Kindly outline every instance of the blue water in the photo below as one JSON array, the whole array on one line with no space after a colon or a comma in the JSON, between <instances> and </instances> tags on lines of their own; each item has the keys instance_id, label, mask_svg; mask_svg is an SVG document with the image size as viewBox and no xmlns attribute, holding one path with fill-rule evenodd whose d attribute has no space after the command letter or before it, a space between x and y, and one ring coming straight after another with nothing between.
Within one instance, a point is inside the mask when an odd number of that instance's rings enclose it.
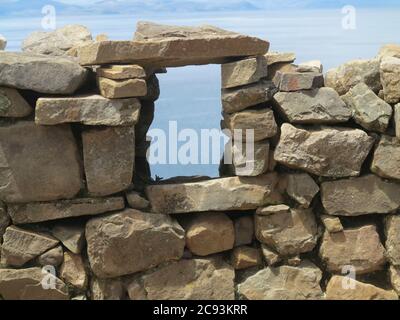
<instances>
[{"instance_id":1,"label":"blue water","mask_svg":"<svg viewBox=\"0 0 400 320\"><path fill-rule=\"evenodd\" d=\"M357 26L355 30L343 30L342 25L343 15L339 9L327 10L292 10L278 11L198 13L135 15L58 16L57 26L73 23L79 23L88 26L94 34L107 33L111 39L132 39L137 20L147 20L167 24L188 25L211 24L227 29L267 39L271 42L271 49L278 51L294 51L297 55L297 62L318 59L322 61L326 70L352 59L374 57L382 45L388 43L400 43L400 9L359 9L356 14ZM221 116L220 95L220 73L219 66L206 66L169 69L168 74L159 76L162 95L156 106L156 116L152 127L168 130L168 120L176 120L180 129L193 128L197 130L211 128L219 128ZM8 50L19 50L22 39L31 32L39 29L42 16L38 16L11 18L0 18L0 33L6 36L9 41ZM218 165L205 166L195 165L186 166L178 165L157 165L152 167L153 176L169 177L179 175L193 175L197 174L218 176Z\"/></svg>"}]
</instances>

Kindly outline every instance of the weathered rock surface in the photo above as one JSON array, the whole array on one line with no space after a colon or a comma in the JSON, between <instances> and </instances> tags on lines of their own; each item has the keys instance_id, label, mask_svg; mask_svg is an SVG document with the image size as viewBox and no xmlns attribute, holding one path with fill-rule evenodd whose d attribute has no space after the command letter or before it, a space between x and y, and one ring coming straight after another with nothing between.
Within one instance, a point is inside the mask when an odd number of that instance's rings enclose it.
<instances>
[{"instance_id":1,"label":"weathered rock surface","mask_svg":"<svg viewBox=\"0 0 400 320\"><path fill-rule=\"evenodd\" d=\"M235 247L245 245L251 244L254 238L254 218L251 214L251 216L244 216L234 219L235 241Z\"/></svg>"},{"instance_id":2,"label":"weathered rock surface","mask_svg":"<svg viewBox=\"0 0 400 320\"><path fill-rule=\"evenodd\" d=\"M66 55L68 51L74 47L90 43L92 43L92 36L89 30L85 27L81 25L68 25L51 32L34 32L25 39L22 44L22 51L34 54L39 54L55 56L62 56Z\"/></svg>"},{"instance_id":3,"label":"weathered rock surface","mask_svg":"<svg viewBox=\"0 0 400 320\"><path fill-rule=\"evenodd\" d=\"M143 97L147 95L147 84L145 80L141 79L114 80L101 77L99 76L97 80L101 95L104 97L112 99L124 98L137 97Z\"/></svg>"},{"instance_id":4,"label":"weathered rock surface","mask_svg":"<svg viewBox=\"0 0 400 320\"><path fill-rule=\"evenodd\" d=\"M222 89L222 101L223 111L227 113L233 113L241 111L250 107L254 106L270 101L277 90L274 84L270 81L263 80L258 83L245 86L239 88L227 89Z\"/></svg>"},{"instance_id":5,"label":"weathered rock surface","mask_svg":"<svg viewBox=\"0 0 400 320\"><path fill-rule=\"evenodd\" d=\"M275 150L274 157L277 162L294 169L300 169L319 176L336 178L352 176L359 176L362 165L369 153L375 140L364 132L358 129L332 128L325 127L320 129L307 131L303 129L297 128L289 124L283 124L281 128L281 135L279 143Z\"/></svg>"},{"instance_id":6,"label":"weathered rock surface","mask_svg":"<svg viewBox=\"0 0 400 320\"><path fill-rule=\"evenodd\" d=\"M128 290L131 300L141 300L145 299L150 300L233 300L235 295L234 290L234 270L219 257L204 259L181 260L177 262L173 262L143 275L139 281L134 281L128 286Z\"/></svg>"},{"instance_id":7,"label":"weathered rock surface","mask_svg":"<svg viewBox=\"0 0 400 320\"><path fill-rule=\"evenodd\" d=\"M203 214L195 215L190 217L188 222L184 226L186 233L186 247L194 254L200 256L206 256L225 251L231 250L234 246L235 238L234 226L232 221L225 213L205 213Z\"/></svg>"},{"instance_id":8,"label":"weathered rock surface","mask_svg":"<svg viewBox=\"0 0 400 320\"><path fill-rule=\"evenodd\" d=\"M322 272L314 265L305 261L301 266L297 267L284 266L276 268L268 267L251 276L238 285L238 291L241 296L249 300L318 300L323 299L323 293L320 286L320 282L322 277Z\"/></svg>"},{"instance_id":9,"label":"weathered rock surface","mask_svg":"<svg viewBox=\"0 0 400 320\"><path fill-rule=\"evenodd\" d=\"M259 176L267 172L269 168L269 152L270 146L268 141L261 141L259 142L255 142L253 146L244 144L239 145L239 146L235 143L233 143L232 150L232 156L234 172L235 176Z\"/></svg>"},{"instance_id":10,"label":"weathered rock surface","mask_svg":"<svg viewBox=\"0 0 400 320\"><path fill-rule=\"evenodd\" d=\"M109 66L105 66L97 69L97 75L100 77L116 80L139 79L146 79L147 75L145 69L138 65L111 65Z\"/></svg>"},{"instance_id":11,"label":"weathered rock surface","mask_svg":"<svg viewBox=\"0 0 400 320\"><path fill-rule=\"evenodd\" d=\"M322 203L327 213L332 215L347 216L357 216L369 214L385 214L395 212L400 206L400 200L399 196L400 189L400 185L392 182L385 181L374 175L367 175L362 177L328 182L321 183L321 193Z\"/></svg>"},{"instance_id":12,"label":"weathered rock surface","mask_svg":"<svg viewBox=\"0 0 400 320\"><path fill-rule=\"evenodd\" d=\"M14 224L22 224L33 223L83 216L87 216L96 215L123 209L125 206L123 197L111 197L109 198L82 198L53 202L44 202L9 205L9 214Z\"/></svg>"},{"instance_id":13,"label":"weathered rock surface","mask_svg":"<svg viewBox=\"0 0 400 320\"><path fill-rule=\"evenodd\" d=\"M6 208L4 204L0 201L0 243L5 231L8 226L10 225L11 221L10 217L8 216Z\"/></svg>"},{"instance_id":14,"label":"weathered rock surface","mask_svg":"<svg viewBox=\"0 0 400 320\"><path fill-rule=\"evenodd\" d=\"M386 242L385 244L387 252L387 256L392 266L400 267L400 215L390 215L385 218L385 228Z\"/></svg>"},{"instance_id":15,"label":"weathered rock surface","mask_svg":"<svg viewBox=\"0 0 400 320\"><path fill-rule=\"evenodd\" d=\"M313 60L311 61L305 62L298 65L296 69L297 72L303 72L301 73L308 72L306 73L311 72L322 73L323 71L323 66L320 60Z\"/></svg>"},{"instance_id":16,"label":"weathered rock surface","mask_svg":"<svg viewBox=\"0 0 400 320\"><path fill-rule=\"evenodd\" d=\"M87 75L87 70L81 67L79 64L68 58L60 57L49 57L42 55L35 55L24 53L8 52L0 51L0 86L5 86L14 88L31 90L42 93L53 94L72 94L85 83ZM51 75L51 81L49 81L49 75Z\"/></svg>"},{"instance_id":17,"label":"weathered rock surface","mask_svg":"<svg viewBox=\"0 0 400 320\"><path fill-rule=\"evenodd\" d=\"M19 93L17 90L10 88L0 88L0 117L25 117L31 114L33 110L32 108Z\"/></svg>"},{"instance_id":18,"label":"weathered rock surface","mask_svg":"<svg viewBox=\"0 0 400 320\"><path fill-rule=\"evenodd\" d=\"M63 249L61 245L60 245L53 248L51 249L42 254L38 257L38 263L42 266L53 266L57 267L58 266L63 262L64 258Z\"/></svg>"},{"instance_id":19,"label":"weathered rock surface","mask_svg":"<svg viewBox=\"0 0 400 320\"><path fill-rule=\"evenodd\" d=\"M140 111L140 102L136 98L120 99L108 99L98 95L87 95L83 96L58 98L41 98L37 101L35 119L36 123L42 125L54 125L64 123L72 123L79 122L88 125L123 126L131 126L136 124L138 120Z\"/></svg>"},{"instance_id":20,"label":"weathered rock surface","mask_svg":"<svg viewBox=\"0 0 400 320\"><path fill-rule=\"evenodd\" d=\"M68 284L72 285L74 287L82 290L86 288L88 283L88 276L85 269L84 263L81 256L73 254L69 252L64 252L64 259L63 263L60 268L60 278L64 280Z\"/></svg>"},{"instance_id":21,"label":"weathered rock surface","mask_svg":"<svg viewBox=\"0 0 400 320\"><path fill-rule=\"evenodd\" d=\"M399 88L400 78L400 58L388 57L383 59L380 66L380 70L381 80L383 87L384 98L387 103L394 104L400 102L400 92Z\"/></svg>"},{"instance_id":22,"label":"weathered rock surface","mask_svg":"<svg viewBox=\"0 0 400 320\"><path fill-rule=\"evenodd\" d=\"M103 41L80 47L78 56L82 65L90 65L114 63L133 63L141 65L150 65L154 67L166 67L227 62L227 58L263 55L268 51L269 43L260 39L241 35L211 26L193 27L182 27L161 25L148 22L139 22L133 41Z\"/></svg>"},{"instance_id":23,"label":"weathered rock surface","mask_svg":"<svg viewBox=\"0 0 400 320\"><path fill-rule=\"evenodd\" d=\"M82 137L84 164L86 180L89 193L94 196L105 196L120 192L128 188L132 183L135 160L135 131L134 127L106 127L99 129L91 129L83 132Z\"/></svg>"},{"instance_id":24,"label":"weathered rock surface","mask_svg":"<svg viewBox=\"0 0 400 320\"><path fill-rule=\"evenodd\" d=\"M35 201L48 201L73 197L80 191L82 184L80 163L78 149L73 135L69 126L48 127L38 126L32 121L20 121L13 124L5 124L0 126L0 165L1 169L0 178L0 200L9 203L21 203Z\"/></svg>"},{"instance_id":25,"label":"weathered rock surface","mask_svg":"<svg viewBox=\"0 0 400 320\"><path fill-rule=\"evenodd\" d=\"M320 73L308 72L304 73L298 72L281 72L279 71L274 78L274 84L278 87L280 91L289 92L304 90L308 90L320 88L324 86L324 76Z\"/></svg>"},{"instance_id":26,"label":"weathered rock surface","mask_svg":"<svg viewBox=\"0 0 400 320\"><path fill-rule=\"evenodd\" d=\"M7 41L6 38L2 35L0 33L0 51L2 50L6 50L5 49L7 45Z\"/></svg>"},{"instance_id":27,"label":"weathered rock surface","mask_svg":"<svg viewBox=\"0 0 400 320\"><path fill-rule=\"evenodd\" d=\"M51 230L51 234L57 239L62 242L63 245L70 251L75 254L80 254L82 251L85 244L85 228L79 223L72 221L63 221L63 222L55 225Z\"/></svg>"},{"instance_id":28,"label":"weathered rock surface","mask_svg":"<svg viewBox=\"0 0 400 320\"><path fill-rule=\"evenodd\" d=\"M378 93L381 88L380 77L380 62L377 58L372 60L355 60L344 64L335 69L332 69L328 71L325 77L325 85L334 89L341 95L345 94L353 87L359 83L364 83L369 86L373 92Z\"/></svg>"},{"instance_id":29,"label":"weathered rock surface","mask_svg":"<svg viewBox=\"0 0 400 320\"><path fill-rule=\"evenodd\" d=\"M281 255L295 255L312 251L317 243L317 224L313 212L309 209L291 209L285 205L284 210L266 212L268 210L258 209L255 218L255 231L257 239L262 243L273 249Z\"/></svg>"},{"instance_id":30,"label":"weathered rock surface","mask_svg":"<svg viewBox=\"0 0 400 320\"><path fill-rule=\"evenodd\" d=\"M90 296L92 300L109 300L113 301L117 300L121 300L125 298L125 290L124 285L121 278L109 279L100 279L93 276L91 279L90 288L91 296Z\"/></svg>"},{"instance_id":31,"label":"weathered rock surface","mask_svg":"<svg viewBox=\"0 0 400 320\"><path fill-rule=\"evenodd\" d=\"M397 138L388 136L382 136L378 146L375 151L371 167L371 171L380 176L384 178L400 180L400 142Z\"/></svg>"},{"instance_id":32,"label":"weathered rock surface","mask_svg":"<svg viewBox=\"0 0 400 320\"><path fill-rule=\"evenodd\" d=\"M222 88L225 89L242 86L258 82L260 80L267 77L268 71L267 60L263 55L258 57L245 59L234 62L224 64L221 66L222 84Z\"/></svg>"},{"instance_id":33,"label":"weathered rock surface","mask_svg":"<svg viewBox=\"0 0 400 320\"><path fill-rule=\"evenodd\" d=\"M320 249L320 258L326 263L328 271L335 273L342 273L342 267L350 265L354 267L357 274L364 274L374 272L382 269L386 262L385 253L385 249L382 245L375 225L367 225L359 228L347 229L339 233L331 233L325 231Z\"/></svg>"},{"instance_id":34,"label":"weathered rock surface","mask_svg":"<svg viewBox=\"0 0 400 320\"><path fill-rule=\"evenodd\" d=\"M0 269L0 295L6 300L68 300L69 298L66 285L59 279L49 274L43 273L42 268L31 268L27 269L22 269L18 270L12 269ZM43 281L46 284L54 282L55 286L55 289L44 289L42 285ZM50 280L46 281L45 277L46 277Z\"/></svg>"},{"instance_id":35,"label":"weathered rock surface","mask_svg":"<svg viewBox=\"0 0 400 320\"><path fill-rule=\"evenodd\" d=\"M312 178L311 176L305 173L300 173L296 174L286 174L287 184L286 191L288 195L298 203L304 208L309 208L314 198L319 192L319 187Z\"/></svg>"},{"instance_id":36,"label":"weathered rock surface","mask_svg":"<svg viewBox=\"0 0 400 320\"><path fill-rule=\"evenodd\" d=\"M231 263L235 270L240 270L255 267L261 264L261 259L260 250L255 248L244 246L240 247L236 247L232 252L231 255Z\"/></svg>"},{"instance_id":37,"label":"weathered rock surface","mask_svg":"<svg viewBox=\"0 0 400 320\"><path fill-rule=\"evenodd\" d=\"M327 300L398 300L398 297L394 291L385 290L377 287L370 284L363 283L355 280L350 280L345 277L339 276L333 276L328 283L327 287L326 296ZM349 285L349 281L351 281L354 288L346 287Z\"/></svg>"},{"instance_id":38,"label":"weathered rock surface","mask_svg":"<svg viewBox=\"0 0 400 320\"><path fill-rule=\"evenodd\" d=\"M400 58L400 45L396 44L387 44L382 47L379 52L378 57L379 58L381 59L385 57L393 57Z\"/></svg>"},{"instance_id":39,"label":"weathered rock surface","mask_svg":"<svg viewBox=\"0 0 400 320\"><path fill-rule=\"evenodd\" d=\"M287 52L288 53L274 52L268 52L265 56L267 59L268 66L269 66L280 63L291 63L295 61L296 60L296 56L295 53L291 53Z\"/></svg>"},{"instance_id":40,"label":"weathered rock surface","mask_svg":"<svg viewBox=\"0 0 400 320\"><path fill-rule=\"evenodd\" d=\"M280 92L274 95L274 101L276 105L284 115L291 123L304 124L328 124L346 122L351 118L352 112L334 90L330 88L318 88L320 89L297 91L299 92Z\"/></svg>"},{"instance_id":41,"label":"weathered rock surface","mask_svg":"<svg viewBox=\"0 0 400 320\"><path fill-rule=\"evenodd\" d=\"M7 228L3 238L3 243L1 249L1 263L8 266L21 267L26 263L42 254L50 249L54 248L59 242L59 241L47 235L29 231L13 226Z\"/></svg>"},{"instance_id":42,"label":"weathered rock surface","mask_svg":"<svg viewBox=\"0 0 400 320\"><path fill-rule=\"evenodd\" d=\"M333 233L342 232L344 229L341 223L340 218L333 216L326 215L322 215L321 218L322 223L324 224L325 228L329 233Z\"/></svg>"},{"instance_id":43,"label":"weathered rock surface","mask_svg":"<svg viewBox=\"0 0 400 320\"><path fill-rule=\"evenodd\" d=\"M394 290L396 291L399 296L400 294L400 268L390 266L389 271L390 281Z\"/></svg>"},{"instance_id":44,"label":"weathered rock surface","mask_svg":"<svg viewBox=\"0 0 400 320\"><path fill-rule=\"evenodd\" d=\"M353 117L357 123L367 130L380 132L383 133L386 131L393 112L392 107L387 103L381 99L364 83L358 83L355 87L351 88L347 94L341 97L353 112Z\"/></svg>"},{"instance_id":45,"label":"weathered rock surface","mask_svg":"<svg viewBox=\"0 0 400 320\"><path fill-rule=\"evenodd\" d=\"M275 202L276 192L276 186L278 182L278 176L274 173L256 177L236 177L211 180L200 182L163 185L154 185L146 187L146 193L154 212L170 214L181 213L217 211L242 210L251 210L268 203Z\"/></svg>"},{"instance_id":46,"label":"weathered rock surface","mask_svg":"<svg viewBox=\"0 0 400 320\"><path fill-rule=\"evenodd\" d=\"M254 142L260 141L274 136L278 133L278 128L275 119L273 110L268 108L264 109L256 110L246 110L241 112L230 114L224 114L224 119L222 125L224 129L228 129L232 131L232 137L235 133L234 130L242 130L242 137L243 141L249 140L249 136L247 136L247 129L254 131Z\"/></svg>"},{"instance_id":47,"label":"weathered rock surface","mask_svg":"<svg viewBox=\"0 0 400 320\"><path fill-rule=\"evenodd\" d=\"M274 80L278 73L296 72L297 68L297 66L291 63L288 63L284 62L282 63L277 63L269 66L268 69L268 73L267 80Z\"/></svg>"},{"instance_id":48,"label":"weathered rock surface","mask_svg":"<svg viewBox=\"0 0 400 320\"><path fill-rule=\"evenodd\" d=\"M265 245L266 244L261 244L261 250L265 261L268 266L273 266L281 261L281 257L275 252L270 248Z\"/></svg>"},{"instance_id":49,"label":"weathered rock surface","mask_svg":"<svg viewBox=\"0 0 400 320\"><path fill-rule=\"evenodd\" d=\"M181 258L183 254L185 244L184 235L184 231L179 224L166 215L152 214L148 214L133 210L126 210L119 213L93 219L89 221L86 227L86 235L88 256L91 268L96 275L101 278L111 278L146 270L156 266L166 261L177 260Z\"/></svg>"}]
</instances>

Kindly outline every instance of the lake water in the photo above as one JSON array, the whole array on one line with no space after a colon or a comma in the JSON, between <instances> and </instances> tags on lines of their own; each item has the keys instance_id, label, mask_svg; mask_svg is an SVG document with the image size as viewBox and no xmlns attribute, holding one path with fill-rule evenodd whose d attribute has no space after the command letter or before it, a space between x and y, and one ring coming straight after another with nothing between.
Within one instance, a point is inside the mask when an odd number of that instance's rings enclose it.
<instances>
[{"instance_id":1,"label":"lake water","mask_svg":"<svg viewBox=\"0 0 400 320\"><path fill-rule=\"evenodd\" d=\"M388 43L400 43L400 9L395 9L359 9L356 13L356 30L346 30L342 28L343 15L340 10L287 10L283 12L277 11L205 13L187 14L163 14L120 16L106 15L97 16L59 16L57 20L58 26L73 23L85 24L94 34L107 33L111 39L132 39L137 20L147 20L167 24L188 25L211 24L222 28L268 39L271 43L271 50L297 52L297 62L318 59L322 61L326 70L353 59L374 57L382 45ZM200 129L219 128L221 116L220 95L220 66L206 66L169 69L167 75L160 75L161 91L161 98L156 104L156 116L152 127L168 130L168 121L177 121L179 129L188 128ZM0 31L9 41L8 50L19 50L21 41L31 32L40 29L41 15L35 17L0 18ZM180 175L203 175L218 176L218 165L156 165L152 167L153 176L157 175L165 178Z\"/></svg>"}]
</instances>

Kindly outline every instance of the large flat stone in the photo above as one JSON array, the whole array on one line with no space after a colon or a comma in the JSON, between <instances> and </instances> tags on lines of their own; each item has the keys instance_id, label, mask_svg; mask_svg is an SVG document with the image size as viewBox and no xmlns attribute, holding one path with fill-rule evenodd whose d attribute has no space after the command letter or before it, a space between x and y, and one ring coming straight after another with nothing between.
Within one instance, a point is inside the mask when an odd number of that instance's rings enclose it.
<instances>
[{"instance_id":1,"label":"large flat stone","mask_svg":"<svg viewBox=\"0 0 400 320\"><path fill-rule=\"evenodd\" d=\"M322 203L327 213L332 215L347 216L357 216L369 214L385 214L395 212L400 206L400 184L392 182L385 181L374 175L367 175L362 177L328 182L323 182L321 186L321 195Z\"/></svg>"},{"instance_id":2,"label":"large flat stone","mask_svg":"<svg viewBox=\"0 0 400 320\"><path fill-rule=\"evenodd\" d=\"M240 177L225 178L192 183L172 184L163 184L148 186L145 190L154 212L169 214L199 212L237 210L251 210L263 205L276 202L276 186L278 182L278 175L274 173L257 177Z\"/></svg>"},{"instance_id":3,"label":"large flat stone","mask_svg":"<svg viewBox=\"0 0 400 320\"><path fill-rule=\"evenodd\" d=\"M28 231L14 226L11 226L7 228L3 238L4 241L1 248L1 264L16 267L21 267L26 263L55 247L59 242L59 241L45 234Z\"/></svg>"},{"instance_id":4,"label":"large flat stone","mask_svg":"<svg viewBox=\"0 0 400 320\"><path fill-rule=\"evenodd\" d=\"M93 219L88 222L86 228L86 233L88 256L91 268L96 275L101 278L112 278L124 275L132 274L140 271L144 271L165 262L173 260L179 260L183 255L185 243L184 231L178 223L166 215L143 213L139 211L130 209L119 213Z\"/></svg>"},{"instance_id":5,"label":"large flat stone","mask_svg":"<svg viewBox=\"0 0 400 320\"><path fill-rule=\"evenodd\" d=\"M265 56L267 59L268 66L271 66L276 64L287 63L293 63L296 59L296 55L295 53L287 52L268 52Z\"/></svg>"},{"instance_id":6,"label":"large flat stone","mask_svg":"<svg viewBox=\"0 0 400 320\"><path fill-rule=\"evenodd\" d=\"M383 133L386 131L393 112L392 107L387 103L381 99L364 83L358 83L355 87L351 88L347 94L341 97L353 113L353 117L357 123L367 130L375 131Z\"/></svg>"},{"instance_id":7,"label":"large flat stone","mask_svg":"<svg viewBox=\"0 0 400 320\"><path fill-rule=\"evenodd\" d=\"M0 117L25 117L31 114L33 110L32 108L19 93L16 89L8 88L0 88Z\"/></svg>"},{"instance_id":8,"label":"large flat stone","mask_svg":"<svg viewBox=\"0 0 400 320\"><path fill-rule=\"evenodd\" d=\"M247 110L231 114L224 114L224 119L222 123L223 129L227 129L231 130L232 137L235 135L235 130L242 130L237 132L242 134L243 141L249 140L249 136L247 134L247 130L253 130L254 134L254 140L255 142L270 138L276 135L278 131L278 127L275 119L273 110L268 108L262 108L264 109L251 110Z\"/></svg>"},{"instance_id":9,"label":"large flat stone","mask_svg":"<svg viewBox=\"0 0 400 320\"><path fill-rule=\"evenodd\" d=\"M250 107L254 106L270 101L277 90L273 83L270 81L260 81L259 83L247 85L239 88L227 89L222 89L222 101L223 111L227 113L233 113L241 111Z\"/></svg>"},{"instance_id":10,"label":"large flat stone","mask_svg":"<svg viewBox=\"0 0 400 320\"><path fill-rule=\"evenodd\" d=\"M123 80L139 78L140 79L147 79L147 74L144 68L138 65L109 65L111 66L106 66L99 68L96 72L99 77L101 77L116 80Z\"/></svg>"},{"instance_id":11,"label":"large flat stone","mask_svg":"<svg viewBox=\"0 0 400 320\"><path fill-rule=\"evenodd\" d=\"M233 268L226 263L219 257L207 259L200 259L182 260L178 262L173 262L149 272L135 279L128 284L128 292L131 300L234 300L235 296L234 289L234 280L235 274Z\"/></svg>"},{"instance_id":12,"label":"large flat stone","mask_svg":"<svg viewBox=\"0 0 400 320\"><path fill-rule=\"evenodd\" d=\"M371 171L380 176L384 178L400 180L400 142L398 138L394 137L386 136L382 136L378 146L375 151L371 167Z\"/></svg>"},{"instance_id":13,"label":"large flat stone","mask_svg":"<svg viewBox=\"0 0 400 320\"><path fill-rule=\"evenodd\" d=\"M292 123L299 124L328 124L346 122L352 117L352 110L345 104L336 91L331 88L318 88L320 89L306 90L295 92L280 92L274 95L274 102L287 119Z\"/></svg>"},{"instance_id":14,"label":"large flat stone","mask_svg":"<svg viewBox=\"0 0 400 320\"><path fill-rule=\"evenodd\" d=\"M56 288L44 289L42 283L45 275L41 268L30 268L28 269L22 269L18 270L12 269L0 269L0 295L6 300L68 300L69 298L67 287L61 280L49 274L47 277L52 277L49 281L45 281L46 285L48 283L54 282Z\"/></svg>"},{"instance_id":15,"label":"large flat stone","mask_svg":"<svg viewBox=\"0 0 400 320\"><path fill-rule=\"evenodd\" d=\"M0 127L0 200L11 203L19 203L39 201L47 201L72 198L80 191L82 184L80 163L77 145L70 127L66 126L49 127L39 126L30 121L22 121L12 124L5 124Z\"/></svg>"},{"instance_id":16,"label":"large flat stone","mask_svg":"<svg viewBox=\"0 0 400 320\"><path fill-rule=\"evenodd\" d=\"M341 95L345 94L353 87L359 83L364 83L376 93L378 93L381 88L380 75L380 61L376 58L371 60L356 60L348 62L334 69L328 71L325 77L325 85L334 89Z\"/></svg>"},{"instance_id":17,"label":"large flat stone","mask_svg":"<svg viewBox=\"0 0 400 320\"><path fill-rule=\"evenodd\" d=\"M221 83L223 89L238 87L254 83L256 83L262 79L267 77L268 72L267 59L263 56L253 58L249 58L242 60L237 61L224 64L221 67L221 73L222 77Z\"/></svg>"},{"instance_id":18,"label":"large flat stone","mask_svg":"<svg viewBox=\"0 0 400 320\"><path fill-rule=\"evenodd\" d=\"M134 127L105 127L105 128L85 130L82 134L82 138L84 162L85 173L88 190L90 195L97 196L105 196L120 192L128 188L132 183L135 160L135 131Z\"/></svg>"},{"instance_id":19,"label":"large flat stone","mask_svg":"<svg viewBox=\"0 0 400 320\"><path fill-rule=\"evenodd\" d=\"M200 64L223 63L233 57L242 57L262 55L268 51L269 43L257 38L242 35L210 26L196 27L181 27L161 25L148 22L138 22L137 30L133 41L103 41L84 46L77 49L81 65L90 65L116 63L133 63L141 65L150 65L154 67L171 67Z\"/></svg>"},{"instance_id":20,"label":"large flat stone","mask_svg":"<svg viewBox=\"0 0 400 320\"><path fill-rule=\"evenodd\" d=\"M287 206L285 210L280 210L276 212L265 210L265 208L258 209L255 219L255 231L257 239L262 243L273 249L282 256L289 256L309 252L313 250L317 243L317 225L314 214L311 209L291 209Z\"/></svg>"},{"instance_id":21,"label":"large flat stone","mask_svg":"<svg viewBox=\"0 0 400 320\"><path fill-rule=\"evenodd\" d=\"M354 280L349 280L348 278L340 276L333 276L328 283L327 287L326 296L327 300L355 300L359 301L372 300L398 300L398 296L394 291L390 290L385 290L377 287L373 285L364 283ZM351 283L353 287L349 287Z\"/></svg>"},{"instance_id":22,"label":"large flat stone","mask_svg":"<svg viewBox=\"0 0 400 320\"><path fill-rule=\"evenodd\" d=\"M86 198L43 203L33 203L9 205L9 214L14 224L19 224L34 223L69 218L83 216L90 216L123 209L125 206L123 197L115 197L113 198Z\"/></svg>"},{"instance_id":23,"label":"large flat stone","mask_svg":"<svg viewBox=\"0 0 400 320\"><path fill-rule=\"evenodd\" d=\"M357 274L364 274L369 273L383 269L384 265L386 264L385 249L380 241L379 235L375 225L367 225L359 228L347 229L342 232L332 233L325 231L320 249L320 256L326 265L329 272L342 274L343 267L350 265L354 267Z\"/></svg>"},{"instance_id":24,"label":"large flat stone","mask_svg":"<svg viewBox=\"0 0 400 320\"><path fill-rule=\"evenodd\" d=\"M283 266L276 268L268 267L249 277L244 281L238 285L238 294L248 300L321 300L324 296L320 284L322 277L322 272L314 265L308 262L303 262L299 267Z\"/></svg>"},{"instance_id":25,"label":"large flat stone","mask_svg":"<svg viewBox=\"0 0 400 320\"><path fill-rule=\"evenodd\" d=\"M274 157L276 161L288 167L296 169L300 169L319 176L336 178L352 176L359 176L361 168L373 145L374 139L361 130L355 129L324 127L320 129L310 130L301 129L285 123L281 128L281 135L279 143L275 150Z\"/></svg>"},{"instance_id":26,"label":"large flat stone","mask_svg":"<svg viewBox=\"0 0 400 320\"><path fill-rule=\"evenodd\" d=\"M24 53L8 52L0 51L0 86L5 86L14 88L31 90L42 93L53 94L72 94L83 85L87 77L87 70L83 68L76 62L68 58L58 57L49 57L42 55L35 55Z\"/></svg>"},{"instance_id":27,"label":"large flat stone","mask_svg":"<svg viewBox=\"0 0 400 320\"><path fill-rule=\"evenodd\" d=\"M35 119L35 123L43 125L54 125L64 123L72 123L79 122L86 125L124 126L128 126L135 125L138 121L140 110L140 102L136 98L120 99L108 99L98 95L84 95L86 96L51 98L41 98L37 101Z\"/></svg>"}]
</instances>

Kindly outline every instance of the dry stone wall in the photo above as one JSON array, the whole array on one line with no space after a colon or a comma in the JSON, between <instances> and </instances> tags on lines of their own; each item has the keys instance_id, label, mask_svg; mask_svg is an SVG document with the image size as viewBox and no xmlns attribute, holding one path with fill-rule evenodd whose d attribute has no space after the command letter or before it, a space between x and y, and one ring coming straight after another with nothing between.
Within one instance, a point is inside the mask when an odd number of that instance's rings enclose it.
<instances>
[{"instance_id":1,"label":"dry stone wall","mask_svg":"<svg viewBox=\"0 0 400 320\"><path fill-rule=\"evenodd\" d=\"M0 298L5 299L143 300L165 299L399 299L400 282L400 45L384 46L375 59L351 61L324 74L319 60L294 65L295 54L270 52L267 41L207 26L197 28L166 26L139 22L133 41L110 41L105 34L94 38L84 26L68 26L51 33L34 33L24 41L22 53L0 52ZM166 72L166 67L221 63L223 129L253 129L255 141L251 170L243 148L231 147L232 163L221 162L220 178L182 177L161 181L152 181L146 155L149 143L145 138L153 119L160 91L157 74ZM0 51L6 47L6 40L0 37Z\"/></svg>"}]
</instances>

